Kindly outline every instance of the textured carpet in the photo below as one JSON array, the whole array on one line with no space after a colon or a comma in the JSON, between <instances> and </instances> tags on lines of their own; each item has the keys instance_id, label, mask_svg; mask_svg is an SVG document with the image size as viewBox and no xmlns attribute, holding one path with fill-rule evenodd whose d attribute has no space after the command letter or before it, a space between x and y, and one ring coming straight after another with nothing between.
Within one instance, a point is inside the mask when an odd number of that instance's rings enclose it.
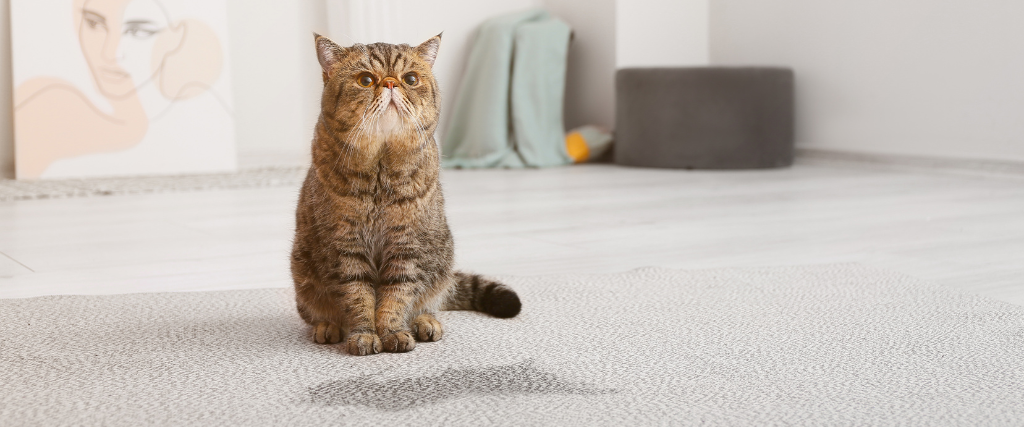
<instances>
[{"instance_id":1,"label":"textured carpet","mask_svg":"<svg viewBox=\"0 0 1024 427\"><path fill-rule=\"evenodd\" d=\"M259 187L286 185L300 186L309 167L301 167L264 167L241 170L237 173L194 175L74 179L22 181L0 179L0 201L131 194Z\"/></svg>"},{"instance_id":2,"label":"textured carpet","mask_svg":"<svg viewBox=\"0 0 1024 427\"><path fill-rule=\"evenodd\" d=\"M278 289L226 292L42 298L0 301L0 425L356 425L690 425L1021 425L1024 421L1024 309L985 298L955 293L897 274L851 265L824 266L696 271L644 269L613 275L504 278L521 293L525 309L517 319L500 320L469 312L441 313L448 332L442 342L421 344L411 353L353 357L335 347L314 345L295 312L289 290Z\"/></svg>"}]
</instances>

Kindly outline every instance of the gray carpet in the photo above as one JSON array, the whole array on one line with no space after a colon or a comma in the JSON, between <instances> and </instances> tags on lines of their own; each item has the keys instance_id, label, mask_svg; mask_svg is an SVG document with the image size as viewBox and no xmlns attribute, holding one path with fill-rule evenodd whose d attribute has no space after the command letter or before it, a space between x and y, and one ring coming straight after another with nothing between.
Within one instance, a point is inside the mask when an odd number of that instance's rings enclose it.
<instances>
[{"instance_id":1,"label":"gray carpet","mask_svg":"<svg viewBox=\"0 0 1024 427\"><path fill-rule=\"evenodd\" d=\"M243 169L236 173L166 176L125 177L21 181L0 179L0 201L26 200L111 195L137 194L218 189L246 188L289 185L297 186L301 184L308 170L307 166L266 167Z\"/></svg>"},{"instance_id":2,"label":"gray carpet","mask_svg":"<svg viewBox=\"0 0 1024 427\"><path fill-rule=\"evenodd\" d=\"M354 357L335 347L312 345L293 307L290 291L281 289L204 293L42 298L0 301L0 425L22 425L380 425L1016 425L1024 424L1024 309L985 298L955 293L897 274L851 265L696 271L645 269L614 275L506 278L522 295L524 310L518 319L500 320L469 312L442 313L448 332L440 343L421 343L412 353Z\"/></svg>"}]
</instances>

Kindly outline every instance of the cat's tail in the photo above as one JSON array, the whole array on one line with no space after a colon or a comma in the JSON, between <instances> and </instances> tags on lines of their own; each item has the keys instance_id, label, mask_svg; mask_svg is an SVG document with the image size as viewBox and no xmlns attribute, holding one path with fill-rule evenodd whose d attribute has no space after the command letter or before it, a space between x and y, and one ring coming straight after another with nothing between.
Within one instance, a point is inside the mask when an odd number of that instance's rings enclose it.
<instances>
[{"instance_id":1,"label":"cat's tail","mask_svg":"<svg viewBox=\"0 0 1024 427\"><path fill-rule=\"evenodd\" d=\"M509 318L514 317L521 311L521 303L517 294L509 287L499 282L487 279L479 275L460 272L455 272L456 290L443 309L448 310L473 310L483 312L499 318Z\"/></svg>"}]
</instances>

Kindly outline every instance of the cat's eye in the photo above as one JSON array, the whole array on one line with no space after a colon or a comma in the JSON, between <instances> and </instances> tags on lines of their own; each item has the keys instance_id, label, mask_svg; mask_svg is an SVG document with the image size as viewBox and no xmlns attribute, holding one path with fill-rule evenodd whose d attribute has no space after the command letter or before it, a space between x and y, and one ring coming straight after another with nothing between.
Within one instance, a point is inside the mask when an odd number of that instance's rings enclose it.
<instances>
[{"instance_id":1,"label":"cat's eye","mask_svg":"<svg viewBox=\"0 0 1024 427\"><path fill-rule=\"evenodd\" d=\"M405 74L403 78L404 82L409 85L416 85L419 81L418 75L414 72L410 72L410 73Z\"/></svg>"},{"instance_id":2,"label":"cat's eye","mask_svg":"<svg viewBox=\"0 0 1024 427\"><path fill-rule=\"evenodd\" d=\"M368 87L372 86L375 82L374 77L369 73L361 73L357 78L357 82L360 86L364 87Z\"/></svg>"}]
</instances>

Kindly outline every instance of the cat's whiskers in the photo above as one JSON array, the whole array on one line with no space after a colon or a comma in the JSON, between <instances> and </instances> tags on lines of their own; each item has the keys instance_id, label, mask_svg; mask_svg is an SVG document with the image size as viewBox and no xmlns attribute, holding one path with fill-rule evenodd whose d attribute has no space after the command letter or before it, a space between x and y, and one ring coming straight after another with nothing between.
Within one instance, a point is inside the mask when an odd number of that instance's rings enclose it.
<instances>
[{"instance_id":1,"label":"cat's whiskers","mask_svg":"<svg viewBox=\"0 0 1024 427\"><path fill-rule=\"evenodd\" d=\"M351 141L346 141L344 152L339 151L338 159L336 161L332 169L336 172L337 170L338 163L342 157L346 158L345 168L347 171L351 167L350 163L354 146L358 143L358 139L362 131L362 129L365 123L366 115L371 105L368 102L362 113L359 121L350 134L352 136Z\"/></svg>"},{"instance_id":2,"label":"cat's whiskers","mask_svg":"<svg viewBox=\"0 0 1024 427\"><path fill-rule=\"evenodd\" d=\"M419 116L411 112L411 107L409 107L410 111L409 117L411 118L415 127L414 130L419 137L419 148L421 148L428 142L429 136L424 126L423 126Z\"/></svg>"},{"instance_id":3,"label":"cat's whiskers","mask_svg":"<svg viewBox=\"0 0 1024 427\"><path fill-rule=\"evenodd\" d=\"M414 125L414 130L416 134L419 138L418 137L420 147L422 147L424 140L426 136L422 125L418 117L411 115L412 120Z\"/></svg>"},{"instance_id":4,"label":"cat's whiskers","mask_svg":"<svg viewBox=\"0 0 1024 427\"><path fill-rule=\"evenodd\" d=\"M427 136L424 128L417 114L413 111L412 104L404 93L396 92L398 96L395 96L395 103L397 108L400 113L404 113L404 117L411 121L413 126L413 132L419 137L418 140L420 146L426 143Z\"/></svg>"},{"instance_id":5,"label":"cat's whiskers","mask_svg":"<svg viewBox=\"0 0 1024 427\"><path fill-rule=\"evenodd\" d=\"M346 146L346 169L350 166L349 164L351 152L359 142L359 139L366 123L366 115L369 110L370 105L368 103L362 113L359 121L351 134L351 141Z\"/></svg>"},{"instance_id":6,"label":"cat's whiskers","mask_svg":"<svg viewBox=\"0 0 1024 427\"><path fill-rule=\"evenodd\" d=\"M394 120L397 122L392 125L391 134L391 138L395 138L399 135L404 134L406 123L405 121L408 114L406 114L403 100L404 96L400 91L392 90L391 95L390 104L393 104L395 109L395 116ZM394 153L394 148L388 143L388 154L391 155Z\"/></svg>"},{"instance_id":7,"label":"cat's whiskers","mask_svg":"<svg viewBox=\"0 0 1024 427\"><path fill-rule=\"evenodd\" d=\"M394 116L388 118L387 129L379 126L378 129L386 156L391 157L394 153L394 147L387 141L395 136L399 133L402 126L401 101L401 94L393 89L387 92L383 92L380 98L381 104L380 115L388 114L392 104L395 104L395 109ZM383 96L384 93L389 95Z\"/></svg>"},{"instance_id":8,"label":"cat's whiskers","mask_svg":"<svg viewBox=\"0 0 1024 427\"><path fill-rule=\"evenodd\" d=\"M350 151L359 150L360 140L365 138L368 140L372 139L371 130L375 131L378 127L377 123L377 119L379 115L379 102L376 101L368 103L361 116L359 123L356 127L352 142L346 149ZM346 160L346 168L351 168L350 162L352 157L350 154Z\"/></svg>"}]
</instances>

